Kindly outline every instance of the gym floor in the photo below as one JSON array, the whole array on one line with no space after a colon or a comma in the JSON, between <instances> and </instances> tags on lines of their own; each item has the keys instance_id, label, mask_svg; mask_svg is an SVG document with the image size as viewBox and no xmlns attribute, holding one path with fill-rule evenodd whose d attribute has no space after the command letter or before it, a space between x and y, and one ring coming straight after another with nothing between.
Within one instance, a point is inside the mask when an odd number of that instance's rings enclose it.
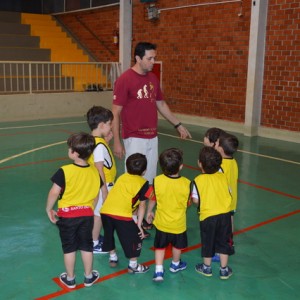
<instances>
[{"instance_id":1,"label":"gym floor","mask_svg":"<svg viewBox=\"0 0 300 300\"><path fill-rule=\"evenodd\" d=\"M189 264L186 270L174 274L168 271L171 260L171 254L168 250L164 265L166 270L164 283L156 283L152 281L154 266L153 238L155 234L155 229L150 230L152 236L144 241L142 253L138 261L150 266L149 273L131 275L127 274L127 260L118 244L117 248L120 261L119 266L113 269L108 266L108 254L94 255L94 269L99 270L101 279L89 289L83 286L83 269L79 254L76 262L77 286L75 290L68 290L59 283L58 277L64 270L63 257L57 228L49 221L45 212L46 197L51 186L50 178L60 166L68 163L66 139L72 132L89 131L84 118L63 119L0 123L0 183L1 208L0 213L0 265L1 299L87 299L92 297L103 300L136 299L194 299L198 298L215 299L300 299L299 251L300 247L299 229L300 219L300 144L257 137L247 137L237 134L241 145L236 156L239 167L239 185L238 208L235 217L235 231L234 235L236 254L230 257L229 264L233 270L233 276L227 280L220 280L218 273L218 263L213 263L213 277L207 278L195 272L194 266L202 260L198 218L195 206L189 207L187 213L189 246L182 255L182 259ZM206 128L195 126L187 126L194 137L190 140L180 140L171 125L162 119L159 123L159 151L171 147L181 148L184 152L184 168L181 174L191 179L198 175L197 160ZM119 176L123 171L123 161L117 161Z\"/></svg>"}]
</instances>

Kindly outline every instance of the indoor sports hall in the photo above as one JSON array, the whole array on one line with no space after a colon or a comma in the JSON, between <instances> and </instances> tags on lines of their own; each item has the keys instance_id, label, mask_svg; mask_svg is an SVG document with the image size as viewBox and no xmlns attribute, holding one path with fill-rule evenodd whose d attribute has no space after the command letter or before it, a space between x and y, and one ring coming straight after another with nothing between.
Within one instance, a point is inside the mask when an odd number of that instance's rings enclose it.
<instances>
[{"instance_id":1,"label":"indoor sports hall","mask_svg":"<svg viewBox=\"0 0 300 300\"><path fill-rule=\"evenodd\" d=\"M90 298L103 299L194 299L198 298L217 299L298 299L300 295L300 285L298 267L300 204L299 182L300 170L300 153L298 144L259 137L247 137L237 134L240 144L236 157L239 166L238 205L235 221L234 239L236 254L230 257L229 265L233 268L233 275L229 280L221 281L218 275L218 263L213 263L213 276L207 278L195 272L194 267L201 259L201 247L196 207L192 205L187 211L188 229L188 247L181 257L188 265L186 270L174 274L168 271L171 252L167 254L164 264L166 270L164 283L156 283L152 281L154 269L154 253L152 249L155 229L150 230L151 237L144 241L142 253L139 261L151 267L148 273L131 275L127 273L127 261L118 245L117 250L121 261L116 269L109 268L107 254L94 255L94 268L100 271L100 280L88 289L83 286L83 271L81 262L78 258L76 268L77 288L70 290L60 284L58 277L63 270L63 260L58 230L49 220L45 212L47 194L51 184L50 178L60 166L68 163L66 139L73 132L88 131L85 118L72 118L2 123L0 127L1 154L0 160L1 196L0 240L1 244L1 299L86 299ZM207 128L187 125L192 135L192 140L179 140L172 126L164 120L159 122L159 151L173 146L182 149L184 153L184 168L182 174L192 180L199 172L197 165L198 153L202 146L203 136ZM123 173L123 163L118 161L118 174Z\"/></svg>"}]
</instances>

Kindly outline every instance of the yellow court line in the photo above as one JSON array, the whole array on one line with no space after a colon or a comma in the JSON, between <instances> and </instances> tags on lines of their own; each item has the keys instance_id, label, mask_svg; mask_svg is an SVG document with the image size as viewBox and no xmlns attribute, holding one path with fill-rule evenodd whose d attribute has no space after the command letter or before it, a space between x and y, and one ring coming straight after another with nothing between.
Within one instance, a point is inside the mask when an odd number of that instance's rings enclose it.
<instances>
[{"instance_id":1,"label":"yellow court line","mask_svg":"<svg viewBox=\"0 0 300 300\"><path fill-rule=\"evenodd\" d=\"M49 124L33 125L26 126L10 127L8 127L0 128L0 130L11 129L17 129L28 128L37 127L56 126L74 124L87 123L84 121L78 121L74 122L56 123ZM265 158L284 162L293 164L300 165L300 162L288 160L276 157L261 154L248 151L244 150L238 150L238 152L239 152L251 155ZM13 156L0 160L0 164L7 161L12 159L29 153L60 144L65 142L66 141L62 142L61 142L44 146L39 148L33 149ZM180 139L180 137L172 135L159 132L158 133L158 134L178 139ZM203 144L203 142L191 139L187 139L186 141L195 142L193 143Z\"/></svg>"},{"instance_id":2,"label":"yellow court line","mask_svg":"<svg viewBox=\"0 0 300 300\"><path fill-rule=\"evenodd\" d=\"M37 148L26 151L12 156L8 157L4 159L0 160L0 164L1 164L8 161L21 156L34 152L40 150L44 149L61 144L66 143L66 141L61 141L63 142L59 142L51 144Z\"/></svg>"},{"instance_id":3,"label":"yellow court line","mask_svg":"<svg viewBox=\"0 0 300 300\"><path fill-rule=\"evenodd\" d=\"M248 151L244 150L236 150L239 152L255 156L271 159L280 161L288 163L300 165L300 162L289 160L284 159L276 157L265 155ZM158 134L174 138L180 139L180 137L168 134L160 133ZM194 140L192 139L186 139L186 141L189 141L201 144L203 144L203 142Z\"/></svg>"}]
</instances>

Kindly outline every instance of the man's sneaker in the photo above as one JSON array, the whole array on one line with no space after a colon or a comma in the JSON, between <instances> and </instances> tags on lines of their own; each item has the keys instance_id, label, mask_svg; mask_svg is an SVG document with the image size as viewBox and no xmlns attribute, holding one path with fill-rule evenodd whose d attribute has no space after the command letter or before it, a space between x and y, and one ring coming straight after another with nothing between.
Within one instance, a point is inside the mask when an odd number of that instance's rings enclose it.
<instances>
[{"instance_id":1,"label":"man's sneaker","mask_svg":"<svg viewBox=\"0 0 300 300\"><path fill-rule=\"evenodd\" d=\"M164 273L163 271L161 272L154 272L153 279L153 281L159 282L164 280Z\"/></svg>"},{"instance_id":2,"label":"man's sneaker","mask_svg":"<svg viewBox=\"0 0 300 300\"><path fill-rule=\"evenodd\" d=\"M89 287L91 286L98 280L99 276L100 276L98 271L94 270L92 272L92 278L86 278L85 276L84 281L84 285L85 287Z\"/></svg>"},{"instance_id":3,"label":"man's sneaker","mask_svg":"<svg viewBox=\"0 0 300 300\"><path fill-rule=\"evenodd\" d=\"M197 264L195 267L196 272L197 272L205 276L212 276L212 268L210 266L206 266L206 265L202 263L203 264Z\"/></svg>"},{"instance_id":4,"label":"man's sneaker","mask_svg":"<svg viewBox=\"0 0 300 300\"><path fill-rule=\"evenodd\" d=\"M145 273L149 271L149 267L144 265L138 264L136 268L134 268L130 266L128 266L128 273L133 274L138 274Z\"/></svg>"},{"instance_id":5,"label":"man's sneaker","mask_svg":"<svg viewBox=\"0 0 300 300\"><path fill-rule=\"evenodd\" d=\"M169 270L173 273L175 273L179 271L183 270L187 268L187 263L180 260L179 263L179 265L176 265L172 263L171 262Z\"/></svg>"},{"instance_id":6,"label":"man's sneaker","mask_svg":"<svg viewBox=\"0 0 300 300\"><path fill-rule=\"evenodd\" d=\"M107 251L103 251L102 246L103 248L103 243L98 243L97 245L93 247L93 253L96 254L106 254L109 252Z\"/></svg>"},{"instance_id":7,"label":"man's sneaker","mask_svg":"<svg viewBox=\"0 0 300 300\"><path fill-rule=\"evenodd\" d=\"M220 262L220 256L217 252L212 258L212 262Z\"/></svg>"},{"instance_id":8,"label":"man's sneaker","mask_svg":"<svg viewBox=\"0 0 300 300\"><path fill-rule=\"evenodd\" d=\"M65 272L61 274L59 278L61 283L62 283L67 287L71 289L75 288L76 286L75 278L72 280L68 280L67 277L67 273Z\"/></svg>"},{"instance_id":9,"label":"man's sneaker","mask_svg":"<svg viewBox=\"0 0 300 300\"><path fill-rule=\"evenodd\" d=\"M114 268L117 267L118 263L118 260L111 260L110 258L109 263L110 267Z\"/></svg>"},{"instance_id":10,"label":"man's sneaker","mask_svg":"<svg viewBox=\"0 0 300 300\"><path fill-rule=\"evenodd\" d=\"M220 277L221 279L225 279L225 280L229 278L233 273L231 268L227 266L226 268L221 268L220 266Z\"/></svg>"}]
</instances>

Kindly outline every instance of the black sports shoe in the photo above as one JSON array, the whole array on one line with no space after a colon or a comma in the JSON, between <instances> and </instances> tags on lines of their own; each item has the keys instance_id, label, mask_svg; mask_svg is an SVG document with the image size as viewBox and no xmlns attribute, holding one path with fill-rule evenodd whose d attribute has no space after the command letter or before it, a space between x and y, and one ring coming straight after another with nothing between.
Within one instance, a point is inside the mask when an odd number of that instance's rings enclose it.
<instances>
[{"instance_id":1,"label":"black sports shoe","mask_svg":"<svg viewBox=\"0 0 300 300\"><path fill-rule=\"evenodd\" d=\"M92 272L92 278L86 278L85 276L84 281L84 285L85 287L89 287L91 286L98 280L99 276L100 276L98 271L94 270Z\"/></svg>"},{"instance_id":2,"label":"black sports shoe","mask_svg":"<svg viewBox=\"0 0 300 300\"><path fill-rule=\"evenodd\" d=\"M76 287L75 276L73 280L68 280L67 277L67 273L65 272L63 273L59 276L59 278L61 283L62 283L67 287L71 289L75 288Z\"/></svg>"}]
</instances>

